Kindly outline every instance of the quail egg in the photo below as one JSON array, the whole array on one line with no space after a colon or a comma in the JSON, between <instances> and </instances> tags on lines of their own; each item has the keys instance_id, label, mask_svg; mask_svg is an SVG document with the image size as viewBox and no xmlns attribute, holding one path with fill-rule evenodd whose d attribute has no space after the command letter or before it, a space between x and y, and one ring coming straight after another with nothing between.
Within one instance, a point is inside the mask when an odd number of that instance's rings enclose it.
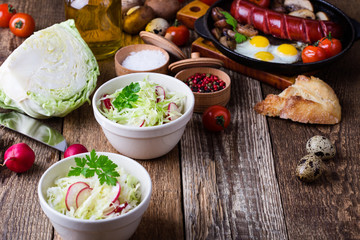
<instances>
[{"instance_id":1,"label":"quail egg","mask_svg":"<svg viewBox=\"0 0 360 240\"><path fill-rule=\"evenodd\" d=\"M319 178L322 174L324 170L323 162L322 162L321 158L313 154L309 154L303 157L302 157L298 164L296 168L296 177L301 181L309 183L314 181Z\"/></svg>"},{"instance_id":2,"label":"quail egg","mask_svg":"<svg viewBox=\"0 0 360 240\"><path fill-rule=\"evenodd\" d=\"M145 31L154 33L161 36L164 36L166 32L167 28L169 28L169 24L165 19L161 18L156 18L152 20L146 25Z\"/></svg>"},{"instance_id":3,"label":"quail egg","mask_svg":"<svg viewBox=\"0 0 360 240\"><path fill-rule=\"evenodd\" d=\"M324 160L333 158L335 156L336 152L335 146L333 145L329 139L323 136L317 135L309 139L306 144L306 149L308 153L312 153Z\"/></svg>"}]
</instances>

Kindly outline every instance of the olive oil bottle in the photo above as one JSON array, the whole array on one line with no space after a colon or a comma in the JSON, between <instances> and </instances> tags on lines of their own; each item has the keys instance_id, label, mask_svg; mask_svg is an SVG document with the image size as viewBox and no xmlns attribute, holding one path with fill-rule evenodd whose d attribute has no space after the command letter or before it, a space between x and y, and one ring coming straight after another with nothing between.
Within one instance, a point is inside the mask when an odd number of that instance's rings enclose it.
<instances>
[{"instance_id":1,"label":"olive oil bottle","mask_svg":"<svg viewBox=\"0 0 360 240\"><path fill-rule=\"evenodd\" d=\"M123 46L122 16L121 11L121 0L65 0L65 15L67 19L74 19L76 26L82 37L88 45L98 60L107 58L113 56L117 50Z\"/></svg>"}]
</instances>

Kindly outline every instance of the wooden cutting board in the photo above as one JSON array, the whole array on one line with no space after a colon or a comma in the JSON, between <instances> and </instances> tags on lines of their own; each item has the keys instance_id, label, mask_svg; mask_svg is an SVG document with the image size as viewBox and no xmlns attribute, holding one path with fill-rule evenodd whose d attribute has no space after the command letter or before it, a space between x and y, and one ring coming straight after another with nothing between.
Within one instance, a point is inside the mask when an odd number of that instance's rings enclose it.
<instances>
[{"instance_id":1,"label":"wooden cutting board","mask_svg":"<svg viewBox=\"0 0 360 240\"><path fill-rule=\"evenodd\" d=\"M237 72L273 86L279 89L284 89L291 85L295 82L295 76L291 77L279 75L274 74L247 67L232 60L224 55L219 51L215 47L211 42L206 40L202 38L198 38L197 40L192 43L192 52L199 52L202 57L208 57L220 59L224 62L224 67L225 67ZM190 29L194 29L194 22L199 18L205 14L209 7L209 6L200 1L196 0L186 5L181 9L177 13L177 19Z\"/></svg>"}]
</instances>

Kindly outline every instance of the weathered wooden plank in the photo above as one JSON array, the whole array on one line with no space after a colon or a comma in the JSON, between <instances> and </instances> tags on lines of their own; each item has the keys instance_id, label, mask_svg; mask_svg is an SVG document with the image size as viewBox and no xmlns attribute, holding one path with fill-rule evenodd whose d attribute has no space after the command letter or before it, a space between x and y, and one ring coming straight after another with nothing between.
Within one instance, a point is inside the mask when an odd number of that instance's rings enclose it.
<instances>
[{"instance_id":1,"label":"weathered wooden plank","mask_svg":"<svg viewBox=\"0 0 360 240\"><path fill-rule=\"evenodd\" d=\"M184 239L184 231L182 205L182 196L179 155L178 147L175 147L170 153L160 158L148 161L139 161L149 172L152 180L153 188L152 198L148 209L145 213L139 227L132 238L137 240L160 239Z\"/></svg>"},{"instance_id":2,"label":"weathered wooden plank","mask_svg":"<svg viewBox=\"0 0 360 240\"><path fill-rule=\"evenodd\" d=\"M255 114L252 108L255 102L261 99L260 84L256 81L243 77L238 74L231 74L232 82L232 95L228 106L232 115L232 122L228 129L221 133L209 133L202 128L201 115L195 114L187 128L181 142L184 206L186 239L283 239L287 238L282 206L273 163L270 139L265 119Z\"/></svg>"}]
</instances>

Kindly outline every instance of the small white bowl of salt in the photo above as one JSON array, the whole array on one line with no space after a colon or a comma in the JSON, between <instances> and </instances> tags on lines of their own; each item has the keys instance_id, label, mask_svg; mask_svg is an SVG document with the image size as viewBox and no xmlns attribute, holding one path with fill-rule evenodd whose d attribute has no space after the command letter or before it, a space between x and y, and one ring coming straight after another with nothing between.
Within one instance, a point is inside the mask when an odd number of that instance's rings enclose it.
<instances>
[{"instance_id":1,"label":"small white bowl of salt","mask_svg":"<svg viewBox=\"0 0 360 240\"><path fill-rule=\"evenodd\" d=\"M167 74L170 57L167 51L159 47L153 45L147 44L137 44L133 45L126 46L117 51L115 55L115 69L118 76L127 74L131 73L144 72L151 72Z\"/></svg>"}]
</instances>

